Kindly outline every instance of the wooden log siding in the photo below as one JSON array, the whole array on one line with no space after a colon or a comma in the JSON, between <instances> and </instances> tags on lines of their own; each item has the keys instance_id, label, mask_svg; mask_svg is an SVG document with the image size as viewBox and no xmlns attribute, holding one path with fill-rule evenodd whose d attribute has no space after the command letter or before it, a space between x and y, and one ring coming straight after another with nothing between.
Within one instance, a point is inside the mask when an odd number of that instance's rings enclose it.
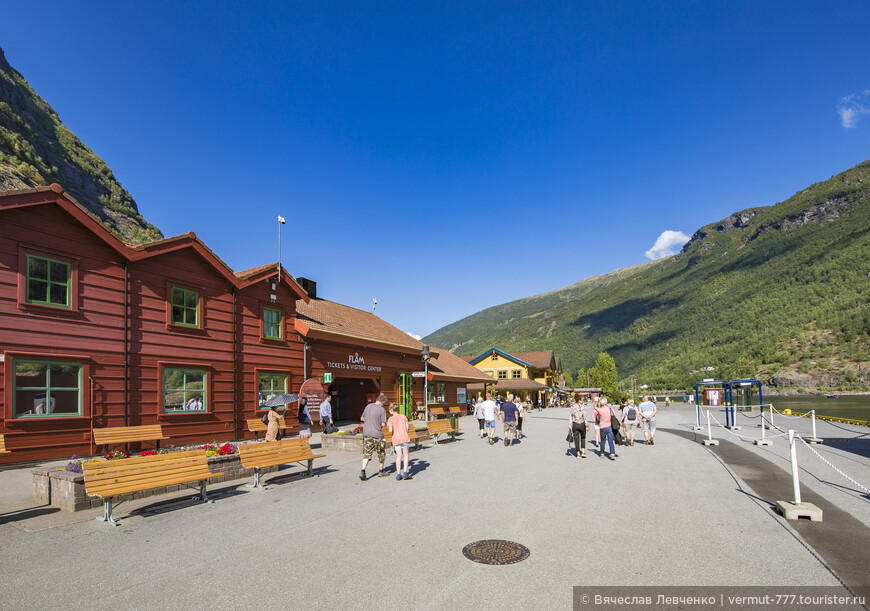
<instances>
[{"instance_id":1,"label":"wooden log siding","mask_svg":"<svg viewBox=\"0 0 870 611\"><path fill-rule=\"evenodd\" d=\"M0 368L0 420L7 439L17 452L5 456L3 462L49 458L89 452L92 446L87 436L93 423L102 423L115 414L123 414L123 277L124 257L59 207L50 205L1 210L0 215L3 230L0 234L0 335L3 339L2 349L6 357ZM83 364L82 397L82 413L81 417L13 418L14 358L51 361L69 359ZM71 296L73 308L67 309L20 303L26 281L19 273L25 268L22 260L28 253L74 263L75 290Z\"/></svg>"},{"instance_id":2,"label":"wooden log siding","mask_svg":"<svg viewBox=\"0 0 870 611\"><path fill-rule=\"evenodd\" d=\"M277 283L273 292L268 278L274 275L274 271L265 273L237 292L237 313L238 319L237 356L240 360L237 375L237 425L246 438L254 438L254 434L247 429L244 420L248 418L260 418L264 412L258 409L258 373L287 373L289 378L287 392L297 394L302 384L303 354L303 342L293 329L292 321L295 317L296 295L286 282ZM277 340L262 338L262 310L264 306L282 311L283 340ZM292 404L286 415L295 423L298 411L298 404ZM274 303L270 298L273 294L277 297Z\"/></svg>"},{"instance_id":3,"label":"wooden log siding","mask_svg":"<svg viewBox=\"0 0 870 611\"><path fill-rule=\"evenodd\" d=\"M131 386L129 396L132 418L130 424L161 424L165 435L171 438L174 445L207 441L221 441L234 437L233 372L234 347L233 334L232 285L196 252L190 248L181 248L130 262L130 328L131 350L129 377L137 383ZM205 413L163 413L162 378L164 368L202 369L206 371ZM199 327L193 328L170 324L168 311L170 300L170 290L174 286L196 290L199 296Z\"/></svg>"}]
</instances>

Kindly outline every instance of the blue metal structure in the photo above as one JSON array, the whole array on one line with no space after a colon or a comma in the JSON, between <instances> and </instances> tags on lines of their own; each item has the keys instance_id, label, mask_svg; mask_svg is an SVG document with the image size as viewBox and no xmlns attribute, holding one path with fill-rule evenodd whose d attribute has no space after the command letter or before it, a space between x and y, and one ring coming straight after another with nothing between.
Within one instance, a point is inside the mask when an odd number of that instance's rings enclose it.
<instances>
[{"instance_id":1,"label":"blue metal structure","mask_svg":"<svg viewBox=\"0 0 870 611\"><path fill-rule=\"evenodd\" d=\"M725 394L724 400L727 402L728 398L728 387L724 381L710 380L705 380L695 384L695 397L697 421L697 426L701 427L701 404L699 394L699 387L706 386L721 385ZM727 414L727 408L726 410L726 416Z\"/></svg>"},{"instance_id":2,"label":"blue metal structure","mask_svg":"<svg viewBox=\"0 0 870 611\"><path fill-rule=\"evenodd\" d=\"M735 426L735 403L733 394L734 386L744 387L758 384L759 402L762 425L764 424L763 410L763 403L762 384L760 380L752 378L744 378L730 381L727 386L726 393L726 426ZM730 423L729 420L729 413L730 415Z\"/></svg>"}]
</instances>

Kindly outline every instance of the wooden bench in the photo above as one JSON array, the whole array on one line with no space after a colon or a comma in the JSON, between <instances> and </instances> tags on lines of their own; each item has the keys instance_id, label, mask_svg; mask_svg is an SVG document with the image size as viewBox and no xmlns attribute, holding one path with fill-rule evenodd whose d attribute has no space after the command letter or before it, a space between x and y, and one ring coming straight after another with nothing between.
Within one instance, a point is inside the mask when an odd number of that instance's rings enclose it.
<instances>
[{"instance_id":1,"label":"wooden bench","mask_svg":"<svg viewBox=\"0 0 870 611\"><path fill-rule=\"evenodd\" d=\"M82 466L86 491L88 495L101 497L104 502L104 516L96 518L116 526L120 524L112 518L112 498L154 488L198 482L200 490L199 495L201 500L210 502L206 494L206 485L209 478L220 477L224 473L212 473L209 469L205 450L191 450L157 455L95 462L83 462Z\"/></svg>"},{"instance_id":2,"label":"wooden bench","mask_svg":"<svg viewBox=\"0 0 870 611\"><path fill-rule=\"evenodd\" d=\"M311 450L308 438L299 438L273 442L253 443L238 445L242 467L254 469L254 482L251 486L262 489L260 468L275 466L292 462L302 462L307 461L307 476L312 475L313 459L325 457L325 454L314 455Z\"/></svg>"},{"instance_id":3,"label":"wooden bench","mask_svg":"<svg viewBox=\"0 0 870 611\"><path fill-rule=\"evenodd\" d=\"M262 422L262 415L261 417L248 419L246 419L248 430L255 434L255 440L259 440L259 432L265 434L267 430L267 425ZM279 417L278 425L280 430L284 430L284 435L297 433L299 432L298 423L291 424L288 428L283 415Z\"/></svg>"},{"instance_id":4,"label":"wooden bench","mask_svg":"<svg viewBox=\"0 0 870 611\"><path fill-rule=\"evenodd\" d=\"M459 431L458 424L454 429L449 420L445 419L426 422L429 435L432 437L436 445L438 444L438 434L447 434L454 438Z\"/></svg>"},{"instance_id":5,"label":"wooden bench","mask_svg":"<svg viewBox=\"0 0 870 611\"><path fill-rule=\"evenodd\" d=\"M5 444L5 436L2 434L0 434L0 454L10 453L10 451L6 449Z\"/></svg>"},{"instance_id":6,"label":"wooden bench","mask_svg":"<svg viewBox=\"0 0 870 611\"><path fill-rule=\"evenodd\" d=\"M159 441L168 438L163 436L161 424L151 425L128 426L95 428L93 430L93 437L95 445L103 445L105 452L110 445L119 445L147 441L154 441L159 449Z\"/></svg>"},{"instance_id":7,"label":"wooden bench","mask_svg":"<svg viewBox=\"0 0 870 611\"><path fill-rule=\"evenodd\" d=\"M412 422L408 432L410 440L415 443L414 447L419 449L421 441L429 438L428 432L421 434L417 431ZM389 432L389 429L385 424L382 428L382 432L386 443L390 445L391 449L391 453L395 452L392 446L392 433Z\"/></svg>"}]
</instances>

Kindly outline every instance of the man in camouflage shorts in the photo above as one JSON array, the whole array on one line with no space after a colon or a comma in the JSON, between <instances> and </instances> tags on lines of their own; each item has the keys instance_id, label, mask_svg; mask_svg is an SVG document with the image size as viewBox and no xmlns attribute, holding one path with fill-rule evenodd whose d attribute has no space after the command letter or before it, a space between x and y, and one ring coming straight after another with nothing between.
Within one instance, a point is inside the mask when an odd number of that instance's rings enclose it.
<instances>
[{"instance_id":1,"label":"man in camouflage shorts","mask_svg":"<svg viewBox=\"0 0 870 611\"><path fill-rule=\"evenodd\" d=\"M385 461L385 441L383 437L382 427L386 424L386 414L383 406L387 403L387 398L384 394L380 394L375 402L367 405L363 412L361 419L363 423L364 456L360 476L361 481L367 481L366 468L373 455L377 453L380 466L379 476L384 478L387 474L384 469Z\"/></svg>"}]
</instances>

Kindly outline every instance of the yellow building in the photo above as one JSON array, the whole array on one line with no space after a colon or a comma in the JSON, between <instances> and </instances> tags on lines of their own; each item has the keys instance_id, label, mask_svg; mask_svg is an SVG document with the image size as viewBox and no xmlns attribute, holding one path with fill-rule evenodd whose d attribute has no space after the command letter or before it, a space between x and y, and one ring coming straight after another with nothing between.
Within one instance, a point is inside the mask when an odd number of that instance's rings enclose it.
<instances>
[{"instance_id":1,"label":"yellow building","mask_svg":"<svg viewBox=\"0 0 870 611\"><path fill-rule=\"evenodd\" d=\"M563 374L560 359L551 351L523 352L510 354L500 350L493 348L477 357L463 357L473 366L496 379L496 383L488 386L490 392L500 395L514 394L526 401L530 400L536 404L547 404L561 392L565 391ZM468 385L469 392L485 393L483 384Z\"/></svg>"}]
</instances>

